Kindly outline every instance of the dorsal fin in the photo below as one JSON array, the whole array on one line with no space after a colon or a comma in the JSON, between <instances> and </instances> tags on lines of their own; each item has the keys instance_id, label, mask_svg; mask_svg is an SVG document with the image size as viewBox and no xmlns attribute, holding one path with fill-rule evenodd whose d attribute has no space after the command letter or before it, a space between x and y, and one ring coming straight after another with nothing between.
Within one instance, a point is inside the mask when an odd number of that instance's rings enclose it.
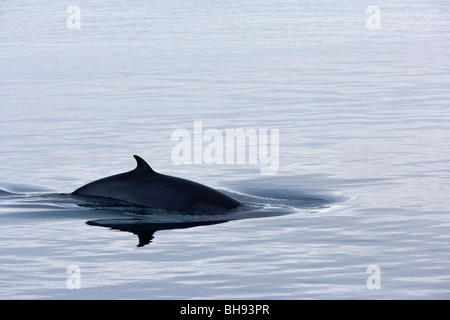
<instances>
[{"instance_id":1,"label":"dorsal fin","mask_svg":"<svg viewBox=\"0 0 450 320\"><path fill-rule=\"evenodd\" d=\"M137 168L136 166L135 170L140 170L145 171L151 173L156 173L147 163L147 162L140 157L136 155L133 155L137 163Z\"/></svg>"}]
</instances>

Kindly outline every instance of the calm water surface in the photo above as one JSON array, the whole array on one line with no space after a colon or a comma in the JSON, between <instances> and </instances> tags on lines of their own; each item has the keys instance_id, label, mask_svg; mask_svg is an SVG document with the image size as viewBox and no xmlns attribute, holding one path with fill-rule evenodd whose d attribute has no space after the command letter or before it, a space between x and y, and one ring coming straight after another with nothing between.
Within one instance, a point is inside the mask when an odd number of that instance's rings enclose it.
<instances>
[{"instance_id":1,"label":"calm water surface","mask_svg":"<svg viewBox=\"0 0 450 320\"><path fill-rule=\"evenodd\" d=\"M447 1L370 2L354 0L339 4L327 1L135 1L131 3L98 0L74 2L80 9L81 29L69 29L66 24L68 4L60 1L32 2L2 1L0 14L0 298L121 299L290 299L313 298L352 299L411 299L450 298L450 5ZM119 223L144 216L137 209L93 204L66 195L87 182L134 168L133 153L142 156L156 171L191 179L219 189L259 208L227 221L217 218L150 212L144 215L157 232L138 236ZM274 175L261 175L260 164L174 164L170 155L176 143L170 139L175 129L194 131L194 121L202 121L203 129L279 129L279 171ZM68 289L68 266L77 266L81 272L81 289ZM380 29L369 29L365 21L373 14L365 11L372 4L380 7ZM380 289L369 289L368 277L379 279ZM376 274L366 273L373 264L380 269ZM177 228L185 222L189 228Z\"/></svg>"}]
</instances>

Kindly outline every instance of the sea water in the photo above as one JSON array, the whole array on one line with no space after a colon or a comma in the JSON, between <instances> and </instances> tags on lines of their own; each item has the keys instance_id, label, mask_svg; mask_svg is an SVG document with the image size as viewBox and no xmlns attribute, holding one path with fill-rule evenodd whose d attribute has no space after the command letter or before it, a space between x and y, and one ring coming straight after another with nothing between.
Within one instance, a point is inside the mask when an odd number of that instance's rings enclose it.
<instances>
[{"instance_id":1,"label":"sea water","mask_svg":"<svg viewBox=\"0 0 450 320\"><path fill-rule=\"evenodd\" d=\"M51 1L40 2L2 1L0 11L0 299L293 299L312 298L351 299L450 299L450 4L446 1L248 1L180 1L76 1L71 2ZM229 220L178 229L179 223L203 222L206 218L155 211L142 213L132 208L91 204L68 194L92 180L134 169L133 153L142 156L155 171L185 178L214 187L258 208ZM278 147L278 168L264 175L262 162L250 162L251 145L247 146L245 161L207 161L192 149L190 154L199 161L176 162L174 150L181 141L173 138L175 132L194 133L199 122L204 132L226 135L227 130L275 130L280 140L269 147ZM124 225L141 221L141 217L166 225L142 241ZM207 148L214 140L200 136L200 146ZM238 152L223 145L225 153Z\"/></svg>"}]
</instances>

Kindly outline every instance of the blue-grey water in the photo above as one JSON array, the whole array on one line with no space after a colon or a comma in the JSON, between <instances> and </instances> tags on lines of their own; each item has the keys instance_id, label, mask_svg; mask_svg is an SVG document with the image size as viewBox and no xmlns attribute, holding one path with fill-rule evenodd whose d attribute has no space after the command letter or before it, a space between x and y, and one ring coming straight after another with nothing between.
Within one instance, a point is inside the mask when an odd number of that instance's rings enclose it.
<instances>
[{"instance_id":1,"label":"blue-grey water","mask_svg":"<svg viewBox=\"0 0 450 320\"><path fill-rule=\"evenodd\" d=\"M0 3L0 299L281 299L326 298L337 299L450 299L450 5L448 1L269 1L169 0L45 2L7 0ZM135 168L133 153L142 156L158 172L183 177L212 186L257 207L224 222L225 217L181 215L155 211L143 213L135 208L93 203L67 195L87 182ZM279 129L279 168L273 175L261 175L261 164L206 163L174 164L172 150L178 142L171 139L174 131L182 128L193 134L195 123L201 122L204 130ZM140 223L157 231L140 239L126 226ZM70 5L79 7L79 28L68 28L78 22L71 19Z\"/></svg>"}]
</instances>

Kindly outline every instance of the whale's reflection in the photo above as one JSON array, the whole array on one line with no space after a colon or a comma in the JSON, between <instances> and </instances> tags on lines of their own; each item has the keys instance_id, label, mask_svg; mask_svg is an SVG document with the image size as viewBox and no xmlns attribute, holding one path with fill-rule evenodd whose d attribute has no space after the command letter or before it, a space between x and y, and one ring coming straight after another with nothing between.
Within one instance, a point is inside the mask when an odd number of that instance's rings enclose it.
<instances>
[{"instance_id":1,"label":"whale's reflection","mask_svg":"<svg viewBox=\"0 0 450 320\"><path fill-rule=\"evenodd\" d=\"M155 232L162 230L183 229L218 224L227 222L231 219L224 218L224 215L194 215L190 214L173 212L161 209L157 209L144 207L117 200L98 197L72 197L77 200L77 206L100 212L110 214L111 218L107 216L104 218L91 219L85 222L91 226L99 226L121 231L133 233L138 236L139 241L137 246L142 247L152 242Z\"/></svg>"},{"instance_id":2,"label":"whale's reflection","mask_svg":"<svg viewBox=\"0 0 450 320\"><path fill-rule=\"evenodd\" d=\"M142 247L148 244L150 244L154 237L154 232L162 230L181 229L185 229L194 227L218 224L227 222L229 220L207 221L183 222L153 222L146 219L133 218L131 219L102 219L87 221L87 225L96 226L107 227L111 229L130 232L138 236L138 243L137 247Z\"/></svg>"}]
</instances>

